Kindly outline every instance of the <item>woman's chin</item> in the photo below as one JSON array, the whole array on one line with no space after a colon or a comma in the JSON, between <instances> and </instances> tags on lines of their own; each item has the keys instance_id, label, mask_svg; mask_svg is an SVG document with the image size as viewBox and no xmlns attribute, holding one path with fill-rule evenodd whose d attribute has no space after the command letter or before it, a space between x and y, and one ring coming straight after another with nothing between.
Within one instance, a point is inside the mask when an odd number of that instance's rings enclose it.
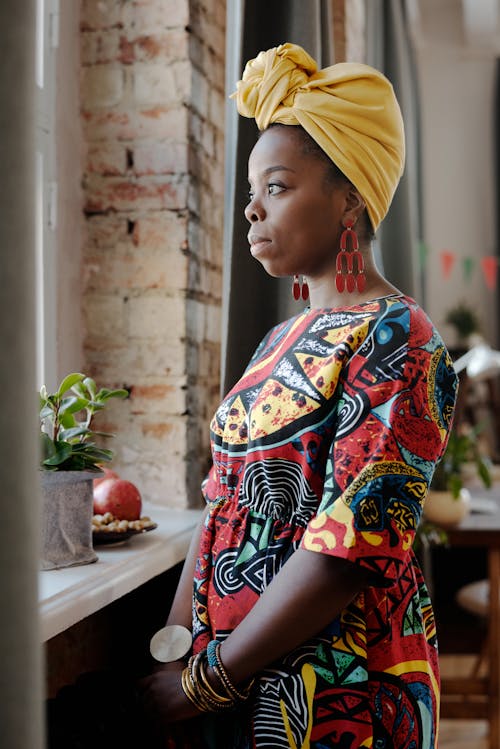
<instances>
[{"instance_id":1,"label":"woman's chin","mask_svg":"<svg viewBox=\"0 0 500 749\"><path fill-rule=\"evenodd\" d=\"M264 269L268 275L274 278L281 278L293 275L279 266L271 260L265 258L255 257L255 258L261 265Z\"/></svg>"}]
</instances>

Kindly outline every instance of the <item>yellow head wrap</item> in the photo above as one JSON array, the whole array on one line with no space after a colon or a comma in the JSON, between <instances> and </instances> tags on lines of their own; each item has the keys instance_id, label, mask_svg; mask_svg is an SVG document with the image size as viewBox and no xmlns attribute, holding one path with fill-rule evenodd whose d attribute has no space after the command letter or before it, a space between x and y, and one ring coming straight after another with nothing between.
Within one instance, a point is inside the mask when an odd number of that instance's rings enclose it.
<instances>
[{"instance_id":1,"label":"yellow head wrap","mask_svg":"<svg viewBox=\"0 0 500 749\"><path fill-rule=\"evenodd\" d=\"M315 61L299 46L287 43L263 52L247 63L235 95L238 111L241 115L255 119L259 130L264 130L272 123L302 126L359 191L365 202L374 230L378 227L388 210L404 167L405 150L404 129L400 109L391 84L379 71L361 63L339 63L318 71Z\"/></svg>"}]
</instances>

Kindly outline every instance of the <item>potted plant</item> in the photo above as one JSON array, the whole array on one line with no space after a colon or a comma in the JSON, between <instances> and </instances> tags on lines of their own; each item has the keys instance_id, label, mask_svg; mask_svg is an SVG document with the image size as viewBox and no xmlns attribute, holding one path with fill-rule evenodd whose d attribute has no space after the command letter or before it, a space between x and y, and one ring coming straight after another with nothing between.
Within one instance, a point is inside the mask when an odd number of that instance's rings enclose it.
<instances>
[{"instance_id":1,"label":"potted plant","mask_svg":"<svg viewBox=\"0 0 500 749\"><path fill-rule=\"evenodd\" d=\"M445 318L445 322L453 327L455 331L458 345L467 348L469 339L475 334L479 333L480 329L480 324L479 319L475 311L462 301L449 310Z\"/></svg>"},{"instance_id":2,"label":"potted plant","mask_svg":"<svg viewBox=\"0 0 500 749\"><path fill-rule=\"evenodd\" d=\"M44 385L40 391L40 469L42 500L41 516L42 534L41 569L52 569L94 562L97 558L92 546L92 525L93 479L102 473L100 465L111 460L113 456L112 451L97 444L96 439L113 436L92 430L95 413L104 409L109 399L128 397L128 391L120 389L97 388L94 380L80 373L71 373L64 378L55 392L49 394Z\"/></svg>"},{"instance_id":3,"label":"potted plant","mask_svg":"<svg viewBox=\"0 0 500 749\"><path fill-rule=\"evenodd\" d=\"M470 500L470 493L464 484L466 472L472 467L484 486L489 488L492 482L488 460L482 455L478 445L477 436L481 428L475 428L468 431L453 429L450 434L448 444L442 459L437 466L431 482L430 489L424 508L424 514L427 520L442 526L451 525L460 522L469 510Z\"/></svg>"}]
</instances>

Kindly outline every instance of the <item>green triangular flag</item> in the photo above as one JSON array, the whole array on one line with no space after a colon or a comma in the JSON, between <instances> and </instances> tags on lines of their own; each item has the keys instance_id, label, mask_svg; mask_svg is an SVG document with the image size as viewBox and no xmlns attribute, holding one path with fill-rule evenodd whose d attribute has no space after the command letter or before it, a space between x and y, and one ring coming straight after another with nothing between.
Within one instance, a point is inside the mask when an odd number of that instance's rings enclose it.
<instances>
[{"instance_id":1,"label":"green triangular flag","mask_svg":"<svg viewBox=\"0 0 500 749\"><path fill-rule=\"evenodd\" d=\"M473 271L474 270L475 260L473 257L464 257L462 263L463 261L463 272L465 281L470 282Z\"/></svg>"},{"instance_id":2,"label":"green triangular flag","mask_svg":"<svg viewBox=\"0 0 500 749\"><path fill-rule=\"evenodd\" d=\"M420 241L418 244L419 259L421 271L425 269L427 263L428 251L428 247L424 241Z\"/></svg>"}]
</instances>

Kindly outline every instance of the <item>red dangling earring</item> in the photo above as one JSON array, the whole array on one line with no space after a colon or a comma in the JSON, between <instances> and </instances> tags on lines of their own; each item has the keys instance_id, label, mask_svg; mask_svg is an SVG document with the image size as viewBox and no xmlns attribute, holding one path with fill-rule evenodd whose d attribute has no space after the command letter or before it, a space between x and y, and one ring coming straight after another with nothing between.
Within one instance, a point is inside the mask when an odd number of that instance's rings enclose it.
<instances>
[{"instance_id":1,"label":"red dangling earring","mask_svg":"<svg viewBox=\"0 0 500 749\"><path fill-rule=\"evenodd\" d=\"M302 298L305 302L309 297L309 289L307 281L305 276L303 276L302 285L298 275L294 275L293 282L292 290L293 296L296 301Z\"/></svg>"},{"instance_id":2,"label":"red dangling earring","mask_svg":"<svg viewBox=\"0 0 500 749\"><path fill-rule=\"evenodd\" d=\"M337 255L336 264L336 286L340 294L346 289L350 293L354 291L357 285L358 292L363 292L366 281L364 271L364 261L359 249L359 245L357 235L353 228L353 221L347 221L340 240L340 250ZM347 252L348 238L350 238L351 252ZM356 261L356 268L354 268L354 261Z\"/></svg>"},{"instance_id":3,"label":"red dangling earring","mask_svg":"<svg viewBox=\"0 0 500 749\"><path fill-rule=\"evenodd\" d=\"M307 281L305 276L303 276L302 287L301 291L302 297L304 301L308 300L309 296L309 289Z\"/></svg>"}]
</instances>

